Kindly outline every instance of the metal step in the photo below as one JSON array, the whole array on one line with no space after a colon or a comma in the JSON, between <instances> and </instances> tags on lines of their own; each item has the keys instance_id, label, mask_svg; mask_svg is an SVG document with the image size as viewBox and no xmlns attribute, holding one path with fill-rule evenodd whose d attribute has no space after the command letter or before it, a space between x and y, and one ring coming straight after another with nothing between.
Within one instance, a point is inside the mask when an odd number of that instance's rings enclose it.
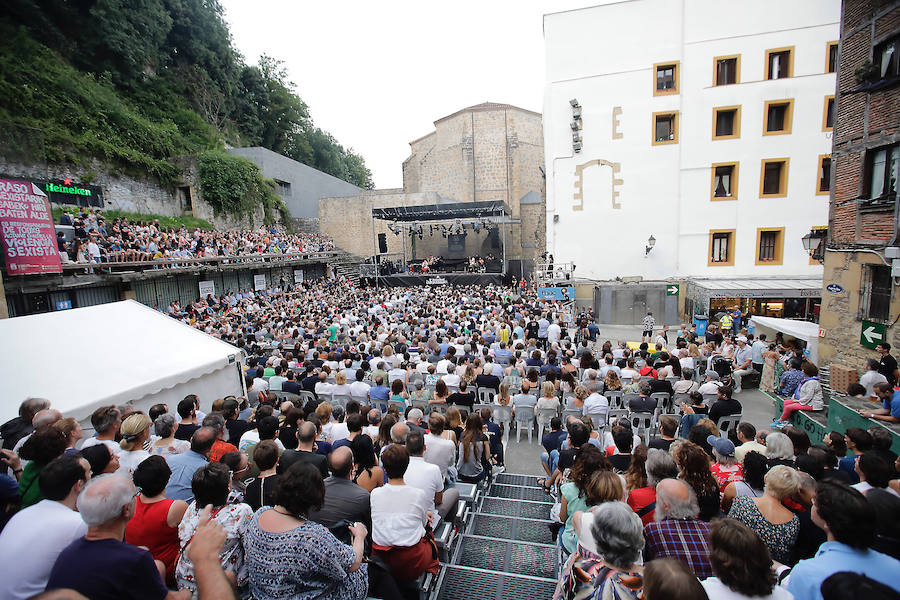
<instances>
[{"instance_id":1,"label":"metal step","mask_svg":"<svg viewBox=\"0 0 900 600\"><path fill-rule=\"evenodd\" d=\"M471 525L466 533L471 535L544 544L553 544L554 540L549 529L547 519L536 519L516 518L484 513L476 513L473 517Z\"/></svg>"},{"instance_id":2,"label":"metal step","mask_svg":"<svg viewBox=\"0 0 900 600\"><path fill-rule=\"evenodd\" d=\"M503 573L458 565L447 565L441 570L437 584L437 600L540 600L552 598L557 582L553 579Z\"/></svg>"},{"instance_id":3,"label":"metal step","mask_svg":"<svg viewBox=\"0 0 900 600\"><path fill-rule=\"evenodd\" d=\"M506 473L502 473L496 477L494 483L500 484L539 488L540 487L537 483L538 477L530 475L525 475Z\"/></svg>"},{"instance_id":4,"label":"metal step","mask_svg":"<svg viewBox=\"0 0 900 600\"><path fill-rule=\"evenodd\" d=\"M556 575L557 549L555 545L506 540L483 536L463 535L461 539L461 543L453 561L455 565L474 567L506 573L511 573L553 579Z\"/></svg>"},{"instance_id":5,"label":"metal step","mask_svg":"<svg viewBox=\"0 0 900 600\"><path fill-rule=\"evenodd\" d=\"M510 485L499 483L493 483L490 487L486 496L519 500L527 500L541 502L546 502L551 498L544 490L539 487L525 487L517 485Z\"/></svg>"},{"instance_id":6,"label":"metal step","mask_svg":"<svg viewBox=\"0 0 900 600\"><path fill-rule=\"evenodd\" d=\"M552 505L550 502L542 502L518 500L502 498L485 497L479 508L479 512L488 514L519 518L540 519L549 520L549 512Z\"/></svg>"}]
</instances>

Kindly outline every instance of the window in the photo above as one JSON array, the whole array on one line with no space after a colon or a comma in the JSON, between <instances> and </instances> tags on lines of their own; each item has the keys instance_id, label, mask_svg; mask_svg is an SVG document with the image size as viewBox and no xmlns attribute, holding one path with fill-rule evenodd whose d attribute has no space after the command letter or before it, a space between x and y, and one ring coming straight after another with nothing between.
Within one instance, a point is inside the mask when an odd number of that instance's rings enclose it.
<instances>
[{"instance_id":1,"label":"window","mask_svg":"<svg viewBox=\"0 0 900 600\"><path fill-rule=\"evenodd\" d=\"M792 111L793 99L769 101L765 103L763 135L772 135L787 134L791 133L792 125Z\"/></svg>"},{"instance_id":2,"label":"window","mask_svg":"<svg viewBox=\"0 0 900 600\"><path fill-rule=\"evenodd\" d=\"M654 64L654 96L660 95L679 94L679 62L675 62Z\"/></svg>"},{"instance_id":3,"label":"window","mask_svg":"<svg viewBox=\"0 0 900 600\"><path fill-rule=\"evenodd\" d=\"M896 192L898 176L900 176L900 145L893 145L868 152L866 157L867 163L868 197L873 200L881 199L890 200Z\"/></svg>"},{"instance_id":4,"label":"window","mask_svg":"<svg viewBox=\"0 0 900 600\"><path fill-rule=\"evenodd\" d=\"M781 265L783 261L783 249L784 228L757 228L757 252L756 265Z\"/></svg>"},{"instance_id":5,"label":"window","mask_svg":"<svg viewBox=\"0 0 900 600\"><path fill-rule=\"evenodd\" d=\"M740 55L734 55L732 56L723 56L714 58L714 86L728 85L738 83L740 78Z\"/></svg>"},{"instance_id":6,"label":"window","mask_svg":"<svg viewBox=\"0 0 900 600\"><path fill-rule=\"evenodd\" d=\"M832 131L834 123L834 95L826 96L825 101L823 115L823 131Z\"/></svg>"},{"instance_id":7,"label":"window","mask_svg":"<svg viewBox=\"0 0 900 600\"><path fill-rule=\"evenodd\" d=\"M652 145L673 144L678 142L678 112L666 112L662 113L653 113L653 132Z\"/></svg>"},{"instance_id":8,"label":"window","mask_svg":"<svg viewBox=\"0 0 900 600\"><path fill-rule=\"evenodd\" d=\"M870 320L886 322L890 320L890 306L892 286L891 277L891 268L886 266L869 264L864 266L862 274L863 283L860 289L860 318Z\"/></svg>"},{"instance_id":9,"label":"window","mask_svg":"<svg viewBox=\"0 0 900 600\"><path fill-rule=\"evenodd\" d=\"M875 46L873 56L873 63L878 69L880 79L889 79L900 75L900 67L897 66L900 61L900 36L896 36Z\"/></svg>"},{"instance_id":10,"label":"window","mask_svg":"<svg viewBox=\"0 0 900 600\"><path fill-rule=\"evenodd\" d=\"M283 198L291 196L291 183L275 179L277 187L277 194Z\"/></svg>"},{"instance_id":11,"label":"window","mask_svg":"<svg viewBox=\"0 0 900 600\"><path fill-rule=\"evenodd\" d=\"M793 76L792 69L793 47L771 49L766 51L766 79L771 80L785 78Z\"/></svg>"},{"instance_id":12,"label":"window","mask_svg":"<svg viewBox=\"0 0 900 600\"><path fill-rule=\"evenodd\" d=\"M713 127L713 139L732 139L740 137L740 106L729 106L727 107L717 107L713 109L714 116Z\"/></svg>"},{"instance_id":13,"label":"window","mask_svg":"<svg viewBox=\"0 0 900 600\"><path fill-rule=\"evenodd\" d=\"M738 163L714 163L711 167L712 178L711 185L711 200L737 200Z\"/></svg>"},{"instance_id":14,"label":"window","mask_svg":"<svg viewBox=\"0 0 900 600\"><path fill-rule=\"evenodd\" d=\"M709 243L708 266L733 266L734 262L734 244L735 230L711 230L709 236Z\"/></svg>"},{"instance_id":15,"label":"window","mask_svg":"<svg viewBox=\"0 0 900 600\"><path fill-rule=\"evenodd\" d=\"M836 40L827 44L826 61L826 73L836 73L838 65L838 50L839 44Z\"/></svg>"},{"instance_id":16,"label":"window","mask_svg":"<svg viewBox=\"0 0 900 600\"><path fill-rule=\"evenodd\" d=\"M819 160L816 193L819 194L828 194L830 191L831 165L832 160L830 155L820 155Z\"/></svg>"},{"instance_id":17,"label":"window","mask_svg":"<svg viewBox=\"0 0 900 600\"><path fill-rule=\"evenodd\" d=\"M760 187L760 197L786 197L789 159L783 158L781 159L764 159L762 163Z\"/></svg>"}]
</instances>

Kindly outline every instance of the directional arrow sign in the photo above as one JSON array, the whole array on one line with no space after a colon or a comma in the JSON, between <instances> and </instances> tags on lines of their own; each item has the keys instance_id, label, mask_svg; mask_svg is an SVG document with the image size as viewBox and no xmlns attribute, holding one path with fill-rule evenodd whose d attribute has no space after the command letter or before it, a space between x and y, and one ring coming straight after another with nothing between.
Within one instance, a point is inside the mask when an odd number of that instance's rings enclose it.
<instances>
[{"instance_id":1,"label":"directional arrow sign","mask_svg":"<svg viewBox=\"0 0 900 600\"><path fill-rule=\"evenodd\" d=\"M666 289L666 296L678 296L679 294L679 287L680 286L672 284L674 285L668 285Z\"/></svg>"},{"instance_id":2,"label":"directional arrow sign","mask_svg":"<svg viewBox=\"0 0 900 600\"><path fill-rule=\"evenodd\" d=\"M862 320L860 343L864 346L873 349L885 339L886 327L884 324L876 323L870 321Z\"/></svg>"}]
</instances>

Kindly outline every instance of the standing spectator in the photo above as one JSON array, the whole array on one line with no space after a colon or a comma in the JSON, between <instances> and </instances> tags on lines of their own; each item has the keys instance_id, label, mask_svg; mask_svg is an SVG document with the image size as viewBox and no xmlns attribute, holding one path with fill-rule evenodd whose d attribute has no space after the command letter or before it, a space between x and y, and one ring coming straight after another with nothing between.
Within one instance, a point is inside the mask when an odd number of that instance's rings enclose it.
<instances>
[{"instance_id":1,"label":"standing spectator","mask_svg":"<svg viewBox=\"0 0 900 600\"><path fill-rule=\"evenodd\" d=\"M191 438L191 449L185 453L168 456L166 460L172 472L169 482L166 487L165 494L168 498L190 502L194 497L192 490L192 479L196 471L207 464L209 455L216 436L215 431L210 428L199 428Z\"/></svg>"},{"instance_id":2,"label":"standing spectator","mask_svg":"<svg viewBox=\"0 0 900 600\"><path fill-rule=\"evenodd\" d=\"M133 480L141 492L136 499L134 515L125 528L125 541L131 545L146 547L156 560L164 563L167 585L175 585L174 573L180 547L178 535L178 526L188 507L186 501L167 499L164 492L172 472L162 456L151 456L139 464L133 474Z\"/></svg>"},{"instance_id":3,"label":"standing spectator","mask_svg":"<svg viewBox=\"0 0 900 600\"><path fill-rule=\"evenodd\" d=\"M34 431L32 424L32 420L37 413L50 407L50 401L42 398L28 398L20 404L17 416L0 426L0 437L3 440L2 449L12 450L20 439L30 434Z\"/></svg>"},{"instance_id":4,"label":"standing spectator","mask_svg":"<svg viewBox=\"0 0 900 600\"><path fill-rule=\"evenodd\" d=\"M203 507L212 506L211 519L217 522L227 534L225 544L219 555L220 562L227 573L230 572L238 586L245 583L248 575L245 563L243 538L253 513L250 507L245 503L227 504L228 497L231 487L231 475L227 466L221 463L209 463L194 474L191 482L194 501L190 503L178 527L178 535L182 548L187 548L198 528ZM192 591L197 589L193 565L187 553L182 552L175 569L175 575L178 586Z\"/></svg>"},{"instance_id":5,"label":"standing spectator","mask_svg":"<svg viewBox=\"0 0 900 600\"><path fill-rule=\"evenodd\" d=\"M189 600L192 594L188 589L175 592L168 590L150 552L121 541L127 524L134 514L135 501L138 491L126 475L110 474L93 478L79 495L76 504L77 508L88 528L87 534L73 542L60 553L50 574L46 589L66 588L74 590L93 600L153 599L164 600Z\"/></svg>"},{"instance_id":6,"label":"standing spectator","mask_svg":"<svg viewBox=\"0 0 900 600\"><path fill-rule=\"evenodd\" d=\"M674 558L686 564L697 577L702 579L712 575L709 544L710 528L707 523L698 519L699 509L694 491L683 481L672 479L665 479L656 486L657 500L655 520L644 528L645 547L644 558L648 562L658 558Z\"/></svg>"},{"instance_id":7,"label":"standing spectator","mask_svg":"<svg viewBox=\"0 0 900 600\"><path fill-rule=\"evenodd\" d=\"M120 442L121 451L119 455L120 471L125 474L131 475L140 463L151 455L144 448L145 444L149 439L151 422L149 417L142 413L134 413L124 420L121 427L122 438Z\"/></svg>"},{"instance_id":8,"label":"standing spectator","mask_svg":"<svg viewBox=\"0 0 900 600\"><path fill-rule=\"evenodd\" d=\"M90 466L85 459L68 454L50 462L42 471L39 482L44 499L31 507L21 510L10 519L0 534L0 564L5 565L3 579L3 597L10 600L24 600L40 593L45 589L51 571L60 552L70 544L87 533L87 527L76 509L76 500L90 477Z\"/></svg>"},{"instance_id":9,"label":"standing spectator","mask_svg":"<svg viewBox=\"0 0 900 600\"><path fill-rule=\"evenodd\" d=\"M19 494L21 498L21 509L28 508L44 499L39 480L41 473L46 466L65 452L67 442L65 434L48 425L36 430L25 442L20 449L19 458L29 461L22 471L19 481Z\"/></svg>"},{"instance_id":10,"label":"standing spectator","mask_svg":"<svg viewBox=\"0 0 900 600\"><path fill-rule=\"evenodd\" d=\"M827 538L814 558L801 561L792 569L787 590L794 595L795 600L822 600L822 584L829 576L842 571L850 571L865 575L886 585L896 585L900 561L870 549L875 533L875 513L862 494L843 484L827 480L818 483L811 513L812 521L826 532Z\"/></svg>"},{"instance_id":11,"label":"standing spectator","mask_svg":"<svg viewBox=\"0 0 900 600\"><path fill-rule=\"evenodd\" d=\"M482 421L479 414L475 413L470 415L466 422L464 431L458 446L457 468L459 480L468 483L476 483L482 480L487 474L485 467L486 460L490 453L487 436L483 432Z\"/></svg>"},{"instance_id":12,"label":"standing spectator","mask_svg":"<svg viewBox=\"0 0 900 600\"><path fill-rule=\"evenodd\" d=\"M860 377L859 382L866 390L865 396L870 399L875 398L874 385L883 382L888 382L888 379L879 370L881 366L878 360L869 358L866 362L866 372Z\"/></svg>"},{"instance_id":13,"label":"standing spectator","mask_svg":"<svg viewBox=\"0 0 900 600\"><path fill-rule=\"evenodd\" d=\"M168 413L165 413L158 416L154 422L154 430L158 439L150 445L149 452L152 455L159 455L165 458L171 455L183 453L190 449L190 442L175 438L175 432L178 427L178 423L174 416Z\"/></svg>"},{"instance_id":14,"label":"standing spectator","mask_svg":"<svg viewBox=\"0 0 900 600\"><path fill-rule=\"evenodd\" d=\"M876 347L876 351L881 355L878 371L886 378L887 382L894 386L898 385L898 375L900 375L898 371L898 365L897 360L890 354L891 346L888 342L882 342Z\"/></svg>"}]
</instances>

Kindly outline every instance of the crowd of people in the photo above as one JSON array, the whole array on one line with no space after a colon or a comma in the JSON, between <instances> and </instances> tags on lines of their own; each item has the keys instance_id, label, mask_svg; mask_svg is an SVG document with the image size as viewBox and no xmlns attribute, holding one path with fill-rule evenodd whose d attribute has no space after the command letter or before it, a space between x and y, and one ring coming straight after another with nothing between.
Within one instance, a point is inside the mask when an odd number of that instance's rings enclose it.
<instances>
[{"instance_id":1,"label":"crowd of people","mask_svg":"<svg viewBox=\"0 0 900 600\"><path fill-rule=\"evenodd\" d=\"M158 221L134 221L124 218L116 218L108 223L101 210L96 208L74 212L64 211L60 217L60 224L74 227L74 237L68 242L62 230L57 233L58 249L63 260L79 263L101 263L170 260L254 255L259 254L282 254L331 251L335 249L332 239L318 233L293 233L279 232L274 226L248 230L191 230L183 226L177 229L164 229Z\"/></svg>"},{"instance_id":2,"label":"crowd of people","mask_svg":"<svg viewBox=\"0 0 900 600\"><path fill-rule=\"evenodd\" d=\"M190 394L173 407L99 407L90 418L93 435L86 437L78 422L37 397L22 402L18 417L0 427L7 474L0 476L3 523L0 549L6 598L27 598L65 588L89 598L410 598L421 574L438 572L440 548L433 532L456 516L457 484L488 481L504 469L504 435L513 423L494 412L556 409L545 421L542 487L555 503L546 520L567 559L555 594L561 598L834 598L845 590L865 590L865 598L896 598L900 561L900 484L890 436L882 427L831 433L821 442L790 426L760 430L743 420L726 436L718 428L719 418L740 415L740 373L759 364L743 336L701 339L685 325L672 343L654 340L639 347L599 339L590 317L568 314L563 304L537 298L532 291L491 286L365 290L338 280L320 280L283 290L210 296L170 315L245 350L245 397L202 398ZM657 411L659 390L684 399L658 418L658 434L640 436L629 416ZM802 403L813 376L777 377L773 367L771 384ZM798 351L776 347L761 361L760 377L766 379L767 360L805 365ZM611 419L607 391L629 393L628 415ZM494 403L481 408L483 389ZM732 365L719 375L720 358Z\"/></svg>"}]
</instances>

